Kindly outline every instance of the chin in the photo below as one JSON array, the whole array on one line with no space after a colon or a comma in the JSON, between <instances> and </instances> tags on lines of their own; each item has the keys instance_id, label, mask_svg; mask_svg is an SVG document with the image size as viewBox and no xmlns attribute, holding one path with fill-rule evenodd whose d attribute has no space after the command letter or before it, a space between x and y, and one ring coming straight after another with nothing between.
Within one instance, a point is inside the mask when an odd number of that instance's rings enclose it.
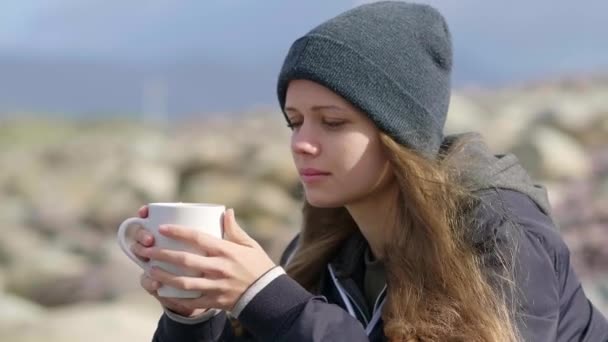
<instances>
[{"instance_id":1,"label":"chin","mask_svg":"<svg viewBox=\"0 0 608 342\"><path fill-rule=\"evenodd\" d=\"M316 195L305 193L306 201L311 205L318 208L332 208L343 207L345 204L345 202L337 199L338 198L332 198L328 196L314 196Z\"/></svg>"}]
</instances>

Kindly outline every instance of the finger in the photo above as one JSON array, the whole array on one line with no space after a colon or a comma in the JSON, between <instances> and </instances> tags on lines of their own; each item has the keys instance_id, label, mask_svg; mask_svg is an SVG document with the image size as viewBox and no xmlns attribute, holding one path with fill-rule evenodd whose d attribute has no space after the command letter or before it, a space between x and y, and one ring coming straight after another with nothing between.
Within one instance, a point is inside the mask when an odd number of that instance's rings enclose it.
<instances>
[{"instance_id":1,"label":"finger","mask_svg":"<svg viewBox=\"0 0 608 342\"><path fill-rule=\"evenodd\" d=\"M190 291L190 290L207 292L210 291L215 291L216 285L215 281L204 278L198 277L178 276L163 270L157 267L151 267L149 274L150 278L168 286Z\"/></svg>"},{"instance_id":2,"label":"finger","mask_svg":"<svg viewBox=\"0 0 608 342\"><path fill-rule=\"evenodd\" d=\"M138 210L138 214L140 218L147 218L148 216L148 207L149 206L145 205Z\"/></svg>"},{"instance_id":3,"label":"finger","mask_svg":"<svg viewBox=\"0 0 608 342\"><path fill-rule=\"evenodd\" d=\"M162 302L160 303L172 311L184 316L188 316L192 309L183 305L180 304L175 302L174 298L163 297L159 297L159 301Z\"/></svg>"},{"instance_id":4,"label":"finger","mask_svg":"<svg viewBox=\"0 0 608 342\"><path fill-rule=\"evenodd\" d=\"M139 250L142 255L153 260L162 261L192 270L200 271L202 273L221 273L226 268L220 260L219 258L211 257L207 257L188 252L183 251L157 248L153 247L154 248L143 248Z\"/></svg>"},{"instance_id":5,"label":"finger","mask_svg":"<svg viewBox=\"0 0 608 342\"><path fill-rule=\"evenodd\" d=\"M197 305L193 302L186 305L181 302L179 298L159 297L160 303L172 311L177 313L183 316L190 316L192 312L196 310L200 310L204 307Z\"/></svg>"},{"instance_id":6,"label":"finger","mask_svg":"<svg viewBox=\"0 0 608 342\"><path fill-rule=\"evenodd\" d=\"M194 229L178 225L161 225L159 228L159 232L163 235L176 240L181 241L211 255L215 255L224 254L226 246L225 245L225 241L217 238L209 234L204 233Z\"/></svg>"},{"instance_id":7,"label":"finger","mask_svg":"<svg viewBox=\"0 0 608 342\"><path fill-rule=\"evenodd\" d=\"M153 245L154 243L154 236L149 232L145 229L140 227L136 230L135 236L135 240L141 244L148 247Z\"/></svg>"},{"instance_id":8,"label":"finger","mask_svg":"<svg viewBox=\"0 0 608 342\"><path fill-rule=\"evenodd\" d=\"M234 211L232 208L226 211L224 215L224 238L226 241L230 241L240 245L250 246L254 247L257 243L237 224L235 216Z\"/></svg>"},{"instance_id":9,"label":"finger","mask_svg":"<svg viewBox=\"0 0 608 342\"><path fill-rule=\"evenodd\" d=\"M146 253L144 249L145 247L138 243L133 243L130 248L134 255L142 260L142 261L147 262L149 261L149 258L144 255Z\"/></svg>"},{"instance_id":10,"label":"finger","mask_svg":"<svg viewBox=\"0 0 608 342\"><path fill-rule=\"evenodd\" d=\"M150 294L155 296L157 295L157 291L160 287L161 286L160 282L157 281L150 278L144 273L143 273L140 278L140 285Z\"/></svg>"},{"instance_id":11,"label":"finger","mask_svg":"<svg viewBox=\"0 0 608 342\"><path fill-rule=\"evenodd\" d=\"M193 310L203 308L218 308L220 307L218 303L215 299L218 296L210 296L205 294L198 298L170 298L171 302L171 305L189 310Z\"/></svg>"}]
</instances>

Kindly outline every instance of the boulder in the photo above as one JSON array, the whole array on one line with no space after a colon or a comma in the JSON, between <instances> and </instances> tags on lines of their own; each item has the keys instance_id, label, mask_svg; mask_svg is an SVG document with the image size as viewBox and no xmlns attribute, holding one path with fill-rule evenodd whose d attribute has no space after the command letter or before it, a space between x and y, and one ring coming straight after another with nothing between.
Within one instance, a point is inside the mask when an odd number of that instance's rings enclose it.
<instances>
[{"instance_id":1,"label":"boulder","mask_svg":"<svg viewBox=\"0 0 608 342\"><path fill-rule=\"evenodd\" d=\"M267 215L278 218L284 218L287 220L293 213L298 211L300 206L297 201L290 197L288 193L284 189L277 185L272 183L259 181L255 183L246 194L244 201L240 206L242 208L246 211L250 211L255 212L259 215Z\"/></svg>"},{"instance_id":2,"label":"boulder","mask_svg":"<svg viewBox=\"0 0 608 342\"><path fill-rule=\"evenodd\" d=\"M46 305L44 287L50 284L54 284L62 280L82 274L86 271L88 263L87 259L64 250L61 245L52 240L44 239L33 231L23 227L5 227L4 234L11 238L0 240L0 249L8 257L5 268L5 286L7 291Z\"/></svg>"},{"instance_id":3,"label":"boulder","mask_svg":"<svg viewBox=\"0 0 608 342\"><path fill-rule=\"evenodd\" d=\"M542 159L544 173L547 177L557 179L583 179L591 176L591 162L584 148L577 141L560 131L544 127L537 129L532 138L537 149L538 149Z\"/></svg>"},{"instance_id":4,"label":"boulder","mask_svg":"<svg viewBox=\"0 0 608 342\"><path fill-rule=\"evenodd\" d=\"M44 307L18 296L11 294L0 292L0 332L1 330L0 336L3 340L10 341L17 341L12 339L8 339L4 332L4 331L17 328L38 322L46 315L47 311Z\"/></svg>"},{"instance_id":5,"label":"boulder","mask_svg":"<svg viewBox=\"0 0 608 342\"><path fill-rule=\"evenodd\" d=\"M85 303L52 310L41 319L3 330L3 339L10 341L31 342L43 340L47 342L78 342L82 341L93 342L120 341L150 341L156 328L157 323L160 316L160 308L154 311L144 311L139 308L118 302L107 304Z\"/></svg>"},{"instance_id":6,"label":"boulder","mask_svg":"<svg viewBox=\"0 0 608 342\"><path fill-rule=\"evenodd\" d=\"M489 113L484 112L484 109L471 99L463 95L457 94L452 94L450 101L449 110L445 126L445 134L466 132L470 131L483 132L485 131L485 126L489 118Z\"/></svg>"},{"instance_id":7,"label":"boulder","mask_svg":"<svg viewBox=\"0 0 608 342\"><path fill-rule=\"evenodd\" d=\"M494 115L489 120L486 126L486 137L488 144L493 151L506 151L511 149L524 137L533 132L537 118L534 112L527 106L518 102L512 102L500 107L496 108Z\"/></svg>"},{"instance_id":8,"label":"boulder","mask_svg":"<svg viewBox=\"0 0 608 342\"><path fill-rule=\"evenodd\" d=\"M229 173L205 172L190 175L190 176L181 180L181 191L178 197L179 201L186 202L200 202L225 204L227 206L235 207L244 201L247 197L250 186L248 180Z\"/></svg>"},{"instance_id":9,"label":"boulder","mask_svg":"<svg viewBox=\"0 0 608 342\"><path fill-rule=\"evenodd\" d=\"M136 216L139 208L146 203L145 198L135 190L125 185L117 185L110 188L106 188L99 192L96 197L90 200L87 204L87 210L84 215L83 221L91 226L95 229L106 234L115 234L118 228L119 224L127 218Z\"/></svg>"},{"instance_id":10,"label":"boulder","mask_svg":"<svg viewBox=\"0 0 608 342\"><path fill-rule=\"evenodd\" d=\"M591 161L583 146L563 132L547 127L538 127L525 138L520 140L518 144L512 148L512 152L516 154L522 163L535 177L554 180L561 180L584 179L591 175L592 167Z\"/></svg>"},{"instance_id":11,"label":"boulder","mask_svg":"<svg viewBox=\"0 0 608 342\"><path fill-rule=\"evenodd\" d=\"M20 225L26 224L30 212L30 208L25 200L21 197L14 195L9 195L0 193L0 203L2 203L0 213L0 224L5 225L13 224Z\"/></svg>"},{"instance_id":12,"label":"boulder","mask_svg":"<svg viewBox=\"0 0 608 342\"><path fill-rule=\"evenodd\" d=\"M258 149L253 159L246 170L249 176L254 177L260 180L274 183L286 189L291 189L299 183L299 178L298 173L292 158L289 141L282 143L276 141L273 143L265 144Z\"/></svg>"},{"instance_id":13,"label":"boulder","mask_svg":"<svg viewBox=\"0 0 608 342\"><path fill-rule=\"evenodd\" d=\"M132 160L124 169L125 183L129 184L129 188L133 189L143 198L145 202L165 202L172 201L175 197L177 193L179 180L177 172L169 166L154 162L154 163L141 160Z\"/></svg>"},{"instance_id":14,"label":"boulder","mask_svg":"<svg viewBox=\"0 0 608 342\"><path fill-rule=\"evenodd\" d=\"M601 312L605 315L608 314L608 276L604 275L599 275L590 278L582 279L582 285L584 290L587 297L594 306Z\"/></svg>"}]
</instances>

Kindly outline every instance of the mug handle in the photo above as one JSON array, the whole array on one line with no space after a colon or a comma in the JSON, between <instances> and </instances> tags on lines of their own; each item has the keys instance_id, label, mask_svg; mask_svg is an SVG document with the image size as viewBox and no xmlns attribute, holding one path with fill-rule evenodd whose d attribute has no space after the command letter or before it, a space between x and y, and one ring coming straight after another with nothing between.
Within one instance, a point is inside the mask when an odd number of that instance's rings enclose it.
<instances>
[{"instance_id":1,"label":"mug handle","mask_svg":"<svg viewBox=\"0 0 608 342\"><path fill-rule=\"evenodd\" d=\"M119 245L124 253L137 264L145 271L148 272L150 267L149 263L142 260L135 255L131 250L126 238L126 234L129 227L136 224L141 226L147 229L146 226L147 220L140 218L136 217L132 217L127 219L120 224L117 234L117 240Z\"/></svg>"}]
</instances>

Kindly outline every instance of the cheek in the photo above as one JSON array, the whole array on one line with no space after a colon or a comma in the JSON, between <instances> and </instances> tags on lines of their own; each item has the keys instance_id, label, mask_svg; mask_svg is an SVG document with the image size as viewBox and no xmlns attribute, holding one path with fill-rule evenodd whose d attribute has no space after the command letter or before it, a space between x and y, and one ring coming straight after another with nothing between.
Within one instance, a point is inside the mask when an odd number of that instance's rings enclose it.
<instances>
[{"instance_id":1,"label":"cheek","mask_svg":"<svg viewBox=\"0 0 608 342\"><path fill-rule=\"evenodd\" d=\"M345 139L337 142L334 146L332 159L338 161L345 172L356 172L365 164L369 162L368 160L370 152L369 140L364 137L354 136L349 139Z\"/></svg>"},{"instance_id":2,"label":"cheek","mask_svg":"<svg viewBox=\"0 0 608 342\"><path fill-rule=\"evenodd\" d=\"M354 141L347 145L343 146L336 157L341 160L341 164L344 168L345 175L345 180L352 185L356 186L360 185L365 187L370 186L377 182L386 171L387 164L387 160L383 151L377 141Z\"/></svg>"}]
</instances>

